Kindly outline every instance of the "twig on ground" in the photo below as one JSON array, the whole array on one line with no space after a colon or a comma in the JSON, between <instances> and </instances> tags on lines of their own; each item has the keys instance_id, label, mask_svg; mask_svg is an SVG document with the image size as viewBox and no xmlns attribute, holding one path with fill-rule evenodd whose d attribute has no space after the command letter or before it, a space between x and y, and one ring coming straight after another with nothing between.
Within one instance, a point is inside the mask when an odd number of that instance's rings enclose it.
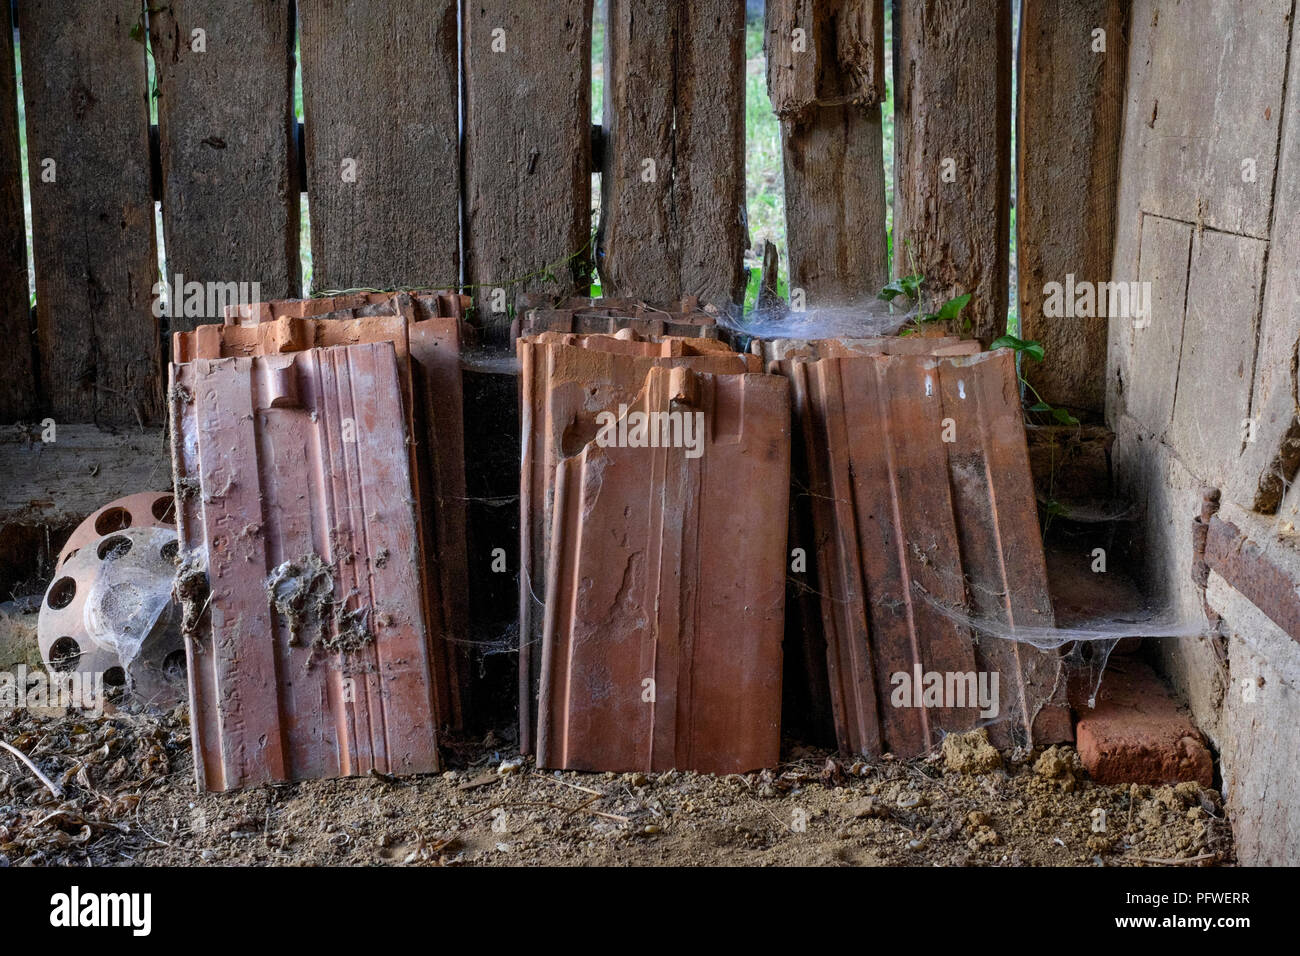
<instances>
[{"instance_id":1,"label":"twig on ground","mask_svg":"<svg viewBox=\"0 0 1300 956\"><path fill-rule=\"evenodd\" d=\"M1123 859L1157 865L1177 865L1204 862L1211 859L1216 860L1220 857L1217 852L1207 852L1193 857L1168 859L1134 856L1127 856Z\"/></svg>"},{"instance_id":2,"label":"twig on ground","mask_svg":"<svg viewBox=\"0 0 1300 956\"><path fill-rule=\"evenodd\" d=\"M590 794L604 797L606 795L602 792L576 784L538 772L534 772L533 776L537 778L545 780L564 786Z\"/></svg>"},{"instance_id":3,"label":"twig on ground","mask_svg":"<svg viewBox=\"0 0 1300 956\"><path fill-rule=\"evenodd\" d=\"M4 741L0 741L0 747L17 757L50 791L56 799L63 799L63 790L38 769L34 763L21 751Z\"/></svg>"}]
</instances>

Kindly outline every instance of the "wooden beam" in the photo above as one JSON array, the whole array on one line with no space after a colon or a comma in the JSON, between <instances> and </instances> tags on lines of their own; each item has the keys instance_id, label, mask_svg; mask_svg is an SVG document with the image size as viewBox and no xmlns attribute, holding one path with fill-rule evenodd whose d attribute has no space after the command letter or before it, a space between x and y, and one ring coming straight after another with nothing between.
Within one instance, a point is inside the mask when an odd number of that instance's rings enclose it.
<instances>
[{"instance_id":1,"label":"wooden beam","mask_svg":"<svg viewBox=\"0 0 1300 956\"><path fill-rule=\"evenodd\" d=\"M970 0L962 5L895 1L893 22L895 119L894 270L898 276L918 271L925 276L926 305L936 308L949 298L969 292L974 297L963 314L972 321L971 333L986 344L1006 329L1008 274L1012 50L1010 5L1002 0Z\"/></svg>"},{"instance_id":2,"label":"wooden beam","mask_svg":"<svg viewBox=\"0 0 1300 956\"><path fill-rule=\"evenodd\" d=\"M130 424L159 421L163 415L159 325L151 310L158 266L150 172L148 87L141 4L136 0L102 0L96 3L70 4L53 0L24 0L19 9L31 188L41 378L52 413L61 421Z\"/></svg>"},{"instance_id":3,"label":"wooden beam","mask_svg":"<svg viewBox=\"0 0 1300 956\"><path fill-rule=\"evenodd\" d=\"M479 305L479 317L490 322L498 304L495 325L510 323L504 307L520 292L548 292L564 296L587 293L591 266L591 56L592 0L563 0L550 4L522 4L508 0L480 0L463 11L466 278ZM509 283L508 296L494 294Z\"/></svg>"},{"instance_id":4,"label":"wooden beam","mask_svg":"<svg viewBox=\"0 0 1300 956\"><path fill-rule=\"evenodd\" d=\"M668 301L692 294L716 305L739 302L744 286L743 254L746 243L744 141L744 1L734 0L609 0L605 72L605 158L598 262L605 294Z\"/></svg>"},{"instance_id":5,"label":"wooden beam","mask_svg":"<svg viewBox=\"0 0 1300 956\"><path fill-rule=\"evenodd\" d=\"M883 0L771 0L767 7L768 88L773 108L781 118L791 291L802 290L807 307L846 305L873 299L888 279L881 103L886 89L883 72Z\"/></svg>"},{"instance_id":6,"label":"wooden beam","mask_svg":"<svg viewBox=\"0 0 1300 956\"><path fill-rule=\"evenodd\" d=\"M1119 145L1122 130L1127 59L1127 4L1117 0L1021 0L1017 134L1017 282L1022 336L1042 342L1048 358L1044 363L1027 363L1022 373L1045 400L1081 411L1100 413L1104 406L1108 334L1106 318L1075 318L1044 314L1048 283L1066 284L1068 274L1078 282L1100 283L1109 281L1115 225Z\"/></svg>"},{"instance_id":7,"label":"wooden beam","mask_svg":"<svg viewBox=\"0 0 1300 956\"><path fill-rule=\"evenodd\" d=\"M307 163L313 259L312 288L317 291L357 288L443 288L459 284L459 189L457 3L451 0L411 3L404 0L370 0L366 4L333 0L301 0L299 5Z\"/></svg>"},{"instance_id":8,"label":"wooden beam","mask_svg":"<svg viewBox=\"0 0 1300 956\"><path fill-rule=\"evenodd\" d=\"M288 0L256 0L235 5L216 0L174 0L151 11L150 26L159 86L158 103L167 279L219 283L259 283L258 301L296 296L301 292L299 252L300 215L295 116L293 112L294 64L293 4ZM222 321L220 315L170 316L171 331L190 329L205 321Z\"/></svg>"}]
</instances>

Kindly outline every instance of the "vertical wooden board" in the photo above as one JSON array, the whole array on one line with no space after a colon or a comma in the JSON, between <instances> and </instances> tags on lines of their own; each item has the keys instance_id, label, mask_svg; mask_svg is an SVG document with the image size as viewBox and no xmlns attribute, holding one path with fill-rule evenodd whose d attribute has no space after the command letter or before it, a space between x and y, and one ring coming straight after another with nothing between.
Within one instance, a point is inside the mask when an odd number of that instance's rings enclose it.
<instances>
[{"instance_id":1,"label":"vertical wooden board","mask_svg":"<svg viewBox=\"0 0 1300 956\"><path fill-rule=\"evenodd\" d=\"M491 290L528 275L533 279L510 286L511 293L541 291L563 296L587 293L591 258L591 56L592 0L562 0L558 3L479 0L463 10L465 177L465 263L467 282L477 288L480 316L491 316ZM509 319L503 310L496 318L508 325Z\"/></svg>"},{"instance_id":2,"label":"vertical wooden board","mask_svg":"<svg viewBox=\"0 0 1300 956\"><path fill-rule=\"evenodd\" d=\"M781 117L790 289L800 289L811 306L849 305L873 299L888 279L882 126L879 104L886 90L883 73L883 6L881 0L775 0L767 6L768 89L774 111Z\"/></svg>"},{"instance_id":3,"label":"vertical wooden board","mask_svg":"<svg viewBox=\"0 0 1300 956\"><path fill-rule=\"evenodd\" d=\"M819 98L818 84L822 46L817 40L818 15L825 5L815 0L768 0L765 5L765 36L764 49L767 73L767 87L773 110L777 115L783 117L803 112Z\"/></svg>"},{"instance_id":4,"label":"vertical wooden board","mask_svg":"<svg viewBox=\"0 0 1300 956\"><path fill-rule=\"evenodd\" d=\"M675 0L608 0L603 118L605 140L597 259L603 292L609 295L639 295L648 299L671 300L685 292L678 285L680 260L671 190L674 121L673 80L677 34Z\"/></svg>"},{"instance_id":5,"label":"vertical wooden board","mask_svg":"<svg viewBox=\"0 0 1300 956\"><path fill-rule=\"evenodd\" d=\"M1197 4L1144 0L1134 3L1121 165L1121 215L1130 208L1263 239L1267 238L1276 164L1293 0L1266 0Z\"/></svg>"},{"instance_id":6,"label":"vertical wooden board","mask_svg":"<svg viewBox=\"0 0 1300 956\"><path fill-rule=\"evenodd\" d=\"M769 0L765 6L766 53L768 88L774 111L783 118L802 112L815 105L832 106L852 101L862 104L879 104L885 96L883 12L885 0Z\"/></svg>"},{"instance_id":7,"label":"vertical wooden board","mask_svg":"<svg viewBox=\"0 0 1300 956\"><path fill-rule=\"evenodd\" d=\"M845 104L812 109L799 117L782 121L782 134L790 289L802 289L809 308L855 305L873 300L888 280L888 264L881 110L878 105Z\"/></svg>"},{"instance_id":8,"label":"vertical wooden board","mask_svg":"<svg viewBox=\"0 0 1300 956\"><path fill-rule=\"evenodd\" d=\"M744 211L744 0L669 0L610 0L606 55L605 150L598 263L604 288L610 295L669 300L692 294L718 306L739 301L744 285L743 253L747 238Z\"/></svg>"},{"instance_id":9,"label":"vertical wooden board","mask_svg":"<svg viewBox=\"0 0 1300 956\"><path fill-rule=\"evenodd\" d=\"M973 298L963 314L973 321L973 334L986 345L1004 330L1007 309L1012 55L1010 5L1002 0L969 0L961 5L895 1L893 22L895 94L894 272L899 276L918 271L926 276L926 293L937 307L950 297L970 292Z\"/></svg>"},{"instance_id":10,"label":"vertical wooden board","mask_svg":"<svg viewBox=\"0 0 1300 956\"><path fill-rule=\"evenodd\" d=\"M11 7L6 3L0 15L0 57L4 58L0 65L0 339L6 343L4 374L0 376L0 423L12 422L30 413L37 405L35 374L35 347L30 310L25 225L17 109L17 93Z\"/></svg>"},{"instance_id":11,"label":"vertical wooden board","mask_svg":"<svg viewBox=\"0 0 1300 956\"><path fill-rule=\"evenodd\" d=\"M303 0L299 5L308 183L313 257L313 288L318 291L353 288L444 287L459 285L459 190L457 4L452 0L412 3L401 0L371 0L365 4L339 0Z\"/></svg>"},{"instance_id":12,"label":"vertical wooden board","mask_svg":"<svg viewBox=\"0 0 1300 956\"><path fill-rule=\"evenodd\" d=\"M1148 215L1142 217L1138 282L1148 284L1151 291L1150 316L1143 322L1112 322L1112 334L1129 354L1121 391L1127 412L1156 437L1162 437L1172 417L1183 336L1189 261L1193 227L1189 224Z\"/></svg>"},{"instance_id":13,"label":"vertical wooden board","mask_svg":"<svg viewBox=\"0 0 1300 956\"><path fill-rule=\"evenodd\" d=\"M174 0L151 11L150 24L159 88L158 102L167 280L209 283L259 283L251 302L295 296L301 292L299 253L300 218L296 120L293 111L294 59L294 21L292 0L259 0L235 5L214 0ZM215 315L170 317L171 330L189 329L204 321L221 321L220 310Z\"/></svg>"},{"instance_id":14,"label":"vertical wooden board","mask_svg":"<svg viewBox=\"0 0 1300 956\"><path fill-rule=\"evenodd\" d=\"M1300 462L1300 411L1295 400L1300 362L1296 356L1300 341L1300 229L1295 228L1300 219L1300 122L1285 121L1271 219L1271 231L1250 411L1256 430L1255 441L1248 444L1223 494L1231 501L1264 513L1275 513L1288 484L1293 484ZM1289 77L1287 82L1285 112L1292 118L1300 116L1300 30L1293 18Z\"/></svg>"},{"instance_id":15,"label":"vertical wooden board","mask_svg":"<svg viewBox=\"0 0 1300 956\"><path fill-rule=\"evenodd\" d=\"M698 295L704 302L719 305L742 302L745 283L743 256L748 240L745 207L745 7L743 0L681 0L679 53L675 88L677 100L674 177L674 199L680 210L681 252L680 295Z\"/></svg>"},{"instance_id":16,"label":"vertical wooden board","mask_svg":"<svg viewBox=\"0 0 1300 956\"><path fill-rule=\"evenodd\" d=\"M1268 242L1206 229L1193 234L1186 308L1170 442L1183 461L1194 463L1195 472L1218 488L1229 477L1248 439L1247 429L1257 338L1257 323Z\"/></svg>"},{"instance_id":17,"label":"vertical wooden board","mask_svg":"<svg viewBox=\"0 0 1300 956\"><path fill-rule=\"evenodd\" d=\"M131 32L141 22L142 6L135 0L104 0L98 3L70 4L48 0L24 0L19 9L29 155L41 378L52 413L61 420L121 424L158 421L162 413L159 326L152 310L152 291L158 272L150 166L146 52Z\"/></svg>"},{"instance_id":18,"label":"vertical wooden board","mask_svg":"<svg viewBox=\"0 0 1300 956\"><path fill-rule=\"evenodd\" d=\"M1043 342L1050 360L1029 365L1023 372L1030 383L1049 402L1093 412L1103 409L1107 338L1107 319L1044 314L1047 283L1065 283L1069 273L1077 280L1098 283L1109 280L1115 221L1119 144L1123 123L1123 91L1127 65L1127 5L1119 0L1021 0L1017 129L1017 281L1022 336Z\"/></svg>"}]
</instances>

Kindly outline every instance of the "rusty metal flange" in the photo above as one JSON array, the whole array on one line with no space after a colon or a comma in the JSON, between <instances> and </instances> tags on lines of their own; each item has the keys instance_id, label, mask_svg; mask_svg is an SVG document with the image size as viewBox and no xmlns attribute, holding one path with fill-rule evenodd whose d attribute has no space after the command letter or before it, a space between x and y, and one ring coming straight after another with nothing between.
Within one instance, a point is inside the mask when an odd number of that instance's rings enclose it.
<instances>
[{"instance_id":1,"label":"rusty metal flange","mask_svg":"<svg viewBox=\"0 0 1300 956\"><path fill-rule=\"evenodd\" d=\"M171 707L184 696L185 663L179 611L171 594L176 565L177 541L175 530L140 526L117 531L80 547L59 567L42 603L38 625L38 646L50 673L102 673L108 691L128 686L136 699Z\"/></svg>"},{"instance_id":2,"label":"rusty metal flange","mask_svg":"<svg viewBox=\"0 0 1300 956\"><path fill-rule=\"evenodd\" d=\"M149 491L126 496L111 502L89 515L71 534L59 554L55 571L61 568L70 556L88 544L112 533L130 528L156 528L175 529L175 515L174 498L171 491Z\"/></svg>"}]
</instances>

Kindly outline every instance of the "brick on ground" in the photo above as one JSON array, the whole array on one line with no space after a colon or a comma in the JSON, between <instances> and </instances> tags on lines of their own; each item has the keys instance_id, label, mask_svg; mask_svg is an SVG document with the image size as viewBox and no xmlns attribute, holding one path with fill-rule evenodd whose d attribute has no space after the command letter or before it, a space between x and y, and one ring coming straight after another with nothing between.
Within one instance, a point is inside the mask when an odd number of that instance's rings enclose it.
<instances>
[{"instance_id":1,"label":"brick on ground","mask_svg":"<svg viewBox=\"0 0 1300 956\"><path fill-rule=\"evenodd\" d=\"M1079 718L1076 729L1078 753L1086 770L1095 781L1106 784L1131 783L1154 785L1193 780L1207 787L1212 786L1213 764L1211 753L1187 712L1150 667L1134 659L1112 659L1103 676L1095 708L1079 707Z\"/></svg>"}]
</instances>

